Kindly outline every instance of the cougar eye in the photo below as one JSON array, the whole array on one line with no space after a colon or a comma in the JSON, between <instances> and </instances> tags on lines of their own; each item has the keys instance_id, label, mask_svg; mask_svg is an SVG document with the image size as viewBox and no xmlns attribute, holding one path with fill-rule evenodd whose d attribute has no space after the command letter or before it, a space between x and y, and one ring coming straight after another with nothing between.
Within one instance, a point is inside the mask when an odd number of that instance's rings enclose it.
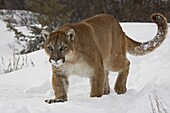
<instances>
[{"instance_id":1,"label":"cougar eye","mask_svg":"<svg viewBox=\"0 0 170 113\"><path fill-rule=\"evenodd\" d=\"M61 46L60 49L62 51L66 49L68 47L64 46Z\"/></svg>"},{"instance_id":2,"label":"cougar eye","mask_svg":"<svg viewBox=\"0 0 170 113\"><path fill-rule=\"evenodd\" d=\"M53 50L53 47L51 46L46 47L51 51Z\"/></svg>"}]
</instances>

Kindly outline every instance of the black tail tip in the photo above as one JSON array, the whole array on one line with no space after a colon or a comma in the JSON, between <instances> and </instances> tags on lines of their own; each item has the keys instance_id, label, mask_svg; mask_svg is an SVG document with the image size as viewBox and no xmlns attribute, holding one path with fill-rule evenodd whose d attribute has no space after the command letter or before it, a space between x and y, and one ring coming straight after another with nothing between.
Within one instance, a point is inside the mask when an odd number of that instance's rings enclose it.
<instances>
[{"instance_id":1,"label":"black tail tip","mask_svg":"<svg viewBox=\"0 0 170 113\"><path fill-rule=\"evenodd\" d=\"M151 16L151 20L156 23L159 24L157 23L161 23L165 20L165 16L161 15L163 14L157 13L153 13Z\"/></svg>"}]
</instances>

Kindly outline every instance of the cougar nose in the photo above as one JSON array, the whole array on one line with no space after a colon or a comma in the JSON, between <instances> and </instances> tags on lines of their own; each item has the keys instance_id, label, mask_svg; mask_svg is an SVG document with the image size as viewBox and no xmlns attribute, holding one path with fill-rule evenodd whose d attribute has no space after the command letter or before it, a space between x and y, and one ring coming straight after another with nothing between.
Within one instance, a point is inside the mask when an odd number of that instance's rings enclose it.
<instances>
[{"instance_id":1,"label":"cougar nose","mask_svg":"<svg viewBox=\"0 0 170 113\"><path fill-rule=\"evenodd\" d=\"M57 63L60 59L61 58L58 58L54 61Z\"/></svg>"},{"instance_id":2,"label":"cougar nose","mask_svg":"<svg viewBox=\"0 0 170 113\"><path fill-rule=\"evenodd\" d=\"M50 58L49 61L50 63L58 67L59 66L61 66L64 62L62 61L64 60L60 58L54 59Z\"/></svg>"},{"instance_id":3,"label":"cougar nose","mask_svg":"<svg viewBox=\"0 0 170 113\"><path fill-rule=\"evenodd\" d=\"M49 62L52 63L52 61L57 63L58 60L60 60L60 58L56 58L56 59L49 58Z\"/></svg>"}]
</instances>

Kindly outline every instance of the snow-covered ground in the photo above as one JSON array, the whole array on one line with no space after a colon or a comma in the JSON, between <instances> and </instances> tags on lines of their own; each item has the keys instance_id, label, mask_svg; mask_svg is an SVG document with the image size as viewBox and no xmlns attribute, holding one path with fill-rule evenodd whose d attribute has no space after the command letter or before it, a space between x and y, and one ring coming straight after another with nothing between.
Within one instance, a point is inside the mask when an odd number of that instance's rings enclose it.
<instances>
[{"instance_id":1,"label":"snow-covered ground","mask_svg":"<svg viewBox=\"0 0 170 113\"><path fill-rule=\"evenodd\" d=\"M131 62L131 67L129 75L127 84L128 90L126 94L122 95L118 95L114 92L113 88L117 73L111 72L109 77L110 79L110 85L112 90L110 94L106 96L99 98L89 98L90 88L90 84L88 78L81 78L76 76L70 77L70 85L68 95L68 101L64 103L57 103L49 105L43 100L54 97L53 92L51 85L51 68L47 58L43 50L28 54L28 59L30 59L34 62L35 66L26 68L13 72L6 74L0 74L0 113L170 113L170 47L170 34L169 32L168 37L165 41L162 46L152 53L146 56L138 57L127 55ZM152 23L121 23L122 26L127 35L138 41L144 41L152 39L156 32L156 25ZM7 59L11 57L13 52L8 45L16 46L16 48L20 48L15 42L13 38L14 35L6 30L5 25L1 20L0 23L0 57Z\"/></svg>"}]
</instances>

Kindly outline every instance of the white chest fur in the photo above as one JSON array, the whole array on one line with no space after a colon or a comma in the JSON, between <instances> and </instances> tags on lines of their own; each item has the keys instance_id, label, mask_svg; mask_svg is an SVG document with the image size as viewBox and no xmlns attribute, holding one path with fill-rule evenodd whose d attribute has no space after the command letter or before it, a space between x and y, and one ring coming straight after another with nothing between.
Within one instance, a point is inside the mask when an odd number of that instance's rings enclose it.
<instances>
[{"instance_id":1,"label":"white chest fur","mask_svg":"<svg viewBox=\"0 0 170 113\"><path fill-rule=\"evenodd\" d=\"M64 73L70 76L71 75L77 75L83 77L88 77L92 76L92 75L94 71L91 67L92 66L89 66L86 62L82 60L77 60L79 61L71 62L67 62L63 64L60 68L63 68L61 69L65 72Z\"/></svg>"}]
</instances>

